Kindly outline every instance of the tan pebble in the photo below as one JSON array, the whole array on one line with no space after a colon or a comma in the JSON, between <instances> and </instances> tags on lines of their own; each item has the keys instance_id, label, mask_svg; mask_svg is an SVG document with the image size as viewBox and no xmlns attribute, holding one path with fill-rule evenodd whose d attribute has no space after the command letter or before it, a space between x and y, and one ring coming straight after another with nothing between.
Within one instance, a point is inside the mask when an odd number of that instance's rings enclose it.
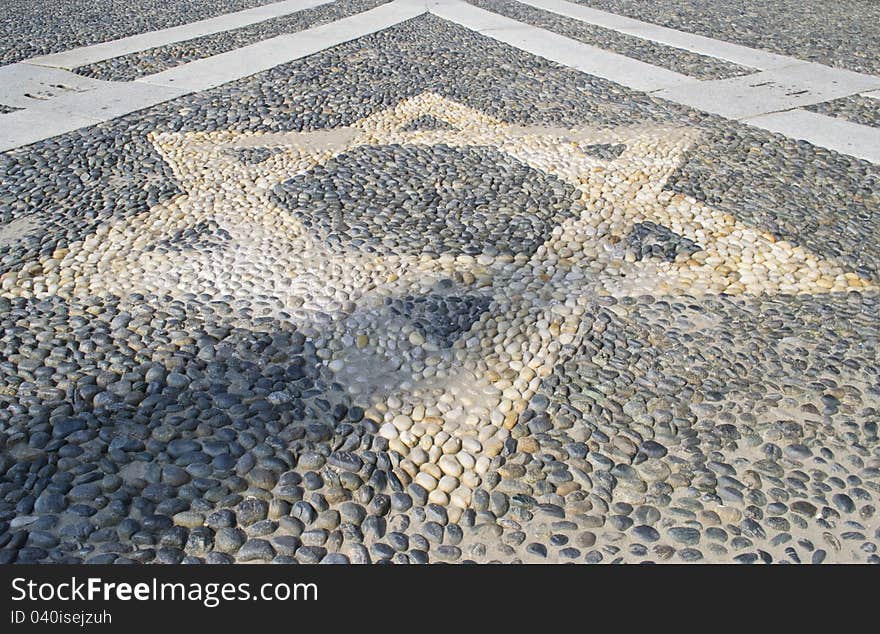
<instances>
[{"instance_id":1,"label":"tan pebble","mask_svg":"<svg viewBox=\"0 0 880 634\"><path fill-rule=\"evenodd\" d=\"M447 493L450 493L459 487L459 482L458 478L448 475L444 475L439 481L438 485L438 489L443 491Z\"/></svg>"},{"instance_id":2,"label":"tan pebble","mask_svg":"<svg viewBox=\"0 0 880 634\"><path fill-rule=\"evenodd\" d=\"M442 445L442 450L444 454L455 454L459 452L462 447L462 443L459 437L449 437Z\"/></svg>"},{"instance_id":3,"label":"tan pebble","mask_svg":"<svg viewBox=\"0 0 880 634\"><path fill-rule=\"evenodd\" d=\"M428 491L432 491L437 488L438 481L433 476L426 472L422 471L414 477L414 482L418 484Z\"/></svg>"},{"instance_id":4,"label":"tan pebble","mask_svg":"<svg viewBox=\"0 0 880 634\"><path fill-rule=\"evenodd\" d=\"M535 438L528 436L517 439L517 450L527 453L537 453L540 449L540 444Z\"/></svg>"},{"instance_id":5,"label":"tan pebble","mask_svg":"<svg viewBox=\"0 0 880 634\"><path fill-rule=\"evenodd\" d=\"M443 476L443 473L439 466L434 462L429 461L422 465L420 468L422 472L427 473L433 477L438 480Z\"/></svg>"},{"instance_id":6,"label":"tan pebble","mask_svg":"<svg viewBox=\"0 0 880 634\"><path fill-rule=\"evenodd\" d=\"M440 489L434 489L430 491L428 498L429 502L442 506L446 506L449 502L449 498L446 492Z\"/></svg>"},{"instance_id":7,"label":"tan pebble","mask_svg":"<svg viewBox=\"0 0 880 634\"><path fill-rule=\"evenodd\" d=\"M484 444L484 451L485 455L491 458L492 457L499 455L503 448L503 442L494 437L487 440Z\"/></svg>"},{"instance_id":8,"label":"tan pebble","mask_svg":"<svg viewBox=\"0 0 880 634\"><path fill-rule=\"evenodd\" d=\"M581 488L581 485L576 482L572 481L560 483L557 487L556 493L561 496L565 496Z\"/></svg>"},{"instance_id":9,"label":"tan pebble","mask_svg":"<svg viewBox=\"0 0 880 634\"><path fill-rule=\"evenodd\" d=\"M727 524L735 524L739 522L741 518L741 512L735 508L727 506L718 506L714 510L722 521Z\"/></svg>"},{"instance_id":10,"label":"tan pebble","mask_svg":"<svg viewBox=\"0 0 880 634\"><path fill-rule=\"evenodd\" d=\"M460 477L463 471L462 465L451 455L442 455L438 461L438 465L445 475L448 475L454 477Z\"/></svg>"}]
</instances>

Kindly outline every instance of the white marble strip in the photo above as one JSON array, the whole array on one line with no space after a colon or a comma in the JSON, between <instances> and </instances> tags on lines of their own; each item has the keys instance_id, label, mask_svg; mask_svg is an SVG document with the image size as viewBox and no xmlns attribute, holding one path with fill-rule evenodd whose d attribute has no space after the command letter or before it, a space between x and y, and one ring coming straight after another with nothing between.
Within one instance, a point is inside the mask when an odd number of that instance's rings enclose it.
<instances>
[{"instance_id":1,"label":"white marble strip","mask_svg":"<svg viewBox=\"0 0 880 634\"><path fill-rule=\"evenodd\" d=\"M563 0L517 0L521 3L591 24L643 39L727 61L740 65L761 70L768 70L784 67L801 61L794 58L673 29L588 7Z\"/></svg>"},{"instance_id":2,"label":"white marble strip","mask_svg":"<svg viewBox=\"0 0 880 634\"><path fill-rule=\"evenodd\" d=\"M479 8L464 2L455 1L431 4L430 11L436 15L487 36L538 56L598 77L603 78L636 90L647 92L699 82L695 79L678 73L574 40Z\"/></svg>"},{"instance_id":3,"label":"white marble strip","mask_svg":"<svg viewBox=\"0 0 880 634\"><path fill-rule=\"evenodd\" d=\"M802 107L856 94L868 90L880 88L880 78L831 68L818 64L799 62L789 67L721 80L705 81L698 85L672 87L656 92L655 96L733 119L742 119L759 115Z\"/></svg>"},{"instance_id":4,"label":"white marble strip","mask_svg":"<svg viewBox=\"0 0 880 634\"><path fill-rule=\"evenodd\" d=\"M427 8L438 16L525 51L581 71L659 97L879 163L878 129L797 109L801 106L854 94L880 95L880 78L802 62L740 78L714 81L702 81L594 47L482 10L459 0L397 0L369 11L299 33L284 35L235 50L202 59L129 83L97 82L81 91L74 89L16 112L0 115L0 152L83 127L98 123L187 94L218 86L318 52L344 42L366 36L422 14Z\"/></svg>"},{"instance_id":5,"label":"white marble strip","mask_svg":"<svg viewBox=\"0 0 880 634\"><path fill-rule=\"evenodd\" d=\"M111 83L107 86L86 92L66 94L36 106L0 115L0 152L20 147L81 128L93 125L181 96L186 93L177 89L142 85L130 83Z\"/></svg>"},{"instance_id":6,"label":"white marble strip","mask_svg":"<svg viewBox=\"0 0 880 634\"><path fill-rule=\"evenodd\" d=\"M28 108L67 93L88 91L111 84L110 82L84 77L69 71L55 68L36 66L24 63L16 63L0 67L0 104L17 108Z\"/></svg>"},{"instance_id":7,"label":"white marble strip","mask_svg":"<svg viewBox=\"0 0 880 634\"><path fill-rule=\"evenodd\" d=\"M257 44L193 62L132 82L104 82L90 90L81 92L68 92L46 101L37 101L26 109L0 115L0 151L6 151L87 126L102 122L182 96L255 74L277 65L296 60L324 49L368 35L424 13L424 6L410 0L395 1L330 24L264 41Z\"/></svg>"},{"instance_id":8,"label":"white marble strip","mask_svg":"<svg viewBox=\"0 0 880 634\"><path fill-rule=\"evenodd\" d=\"M880 78L796 60L789 66L724 80L700 81L583 44L475 7L458 0L442 0L431 5L431 12L492 38L545 58L676 103L773 131L874 162L880 162L877 137L878 129L800 110L804 106L880 88ZM618 57L628 61L618 64ZM666 87L661 86L664 81L670 81Z\"/></svg>"},{"instance_id":9,"label":"white marble strip","mask_svg":"<svg viewBox=\"0 0 880 634\"><path fill-rule=\"evenodd\" d=\"M374 9L305 31L279 36L237 49L191 62L156 74L140 78L136 82L159 86L183 87L188 92L195 92L218 86L227 82L264 71L284 63L307 56L336 45L374 33L424 13L424 8L416 3L398 0Z\"/></svg>"},{"instance_id":10,"label":"white marble strip","mask_svg":"<svg viewBox=\"0 0 880 634\"><path fill-rule=\"evenodd\" d=\"M225 31L236 29L332 2L334 0L284 0L282 1L169 28L135 35L119 39L29 59L27 63L58 68L71 69L113 58Z\"/></svg>"},{"instance_id":11,"label":"white marble strip","mask_svg":"<svg viewBox=\"0 0 880 634\"><path fill-rule=\"evenodd\" d=\"M787 111L767 114L745 119L741 122L796 139L805 140L815 145L866 160L880 165L880 128L871 127L801 109Z\"/></svg>"}]
</instances>

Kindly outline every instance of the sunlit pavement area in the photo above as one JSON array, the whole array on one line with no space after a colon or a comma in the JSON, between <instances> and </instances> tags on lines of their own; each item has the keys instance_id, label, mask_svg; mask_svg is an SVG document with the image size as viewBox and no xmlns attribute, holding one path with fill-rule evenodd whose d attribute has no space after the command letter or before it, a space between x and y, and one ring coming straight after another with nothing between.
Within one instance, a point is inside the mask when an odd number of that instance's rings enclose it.
<instances>
[{"instance_id":1,"label":"sunlit pavement area","mask_svg":"<svg viewBox=\"0 0 880 634\"><path fill-rule=\"evenodd\" d=\"M598 0L283 0L9 0L0 26L0 563L171 563L566 562L879 563L880 413L880 5L869 0L672 1Z\"/></svg>"}]
</instances>

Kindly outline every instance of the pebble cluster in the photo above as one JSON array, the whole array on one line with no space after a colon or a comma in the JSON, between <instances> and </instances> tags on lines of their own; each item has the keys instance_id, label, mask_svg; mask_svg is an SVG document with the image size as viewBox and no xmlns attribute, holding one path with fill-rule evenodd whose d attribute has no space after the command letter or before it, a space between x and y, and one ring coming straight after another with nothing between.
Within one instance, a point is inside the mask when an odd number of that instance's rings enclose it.
<instances>
[{"instance_id":1,"label":"pebble cluster","mask_svg":"<svg viewBox=\"0 0 880 634\"><path fill-rule=\"evenodd\" d=\"M65 0L61 2L45 2L41 0L8 0L3 3L4 18L0 24L0 64L7 64L38 56L188 23L270 3L274 0L176 0L172 3L156 0Z\"/></svg>"},{"instance_id":2,"label":"pebble cluster","mask_svg":"<svg viewBox=\"0 0 880 634\"><path fill-rule=\"evenodd\" d=\"M751 74L757 70L681 49L675 48L593 25L511 0L468 0L469 3L484 9L564 36L572 39L702 80L724 79Z\"/></svg>"},{"instance_id":3,"label":"pebble cluster","mask_svg":"<svg viewBox=\"0 0 880 634\"><path fill-rule=\"evenodd\" d=\"M822 114L844 119L856 123L880 128L880 99L855 95L852 96L812 105L806 106L805 109Z\"/></svg>"},{"instance_id":4,"label":"pebble cluster","mask_svg":"<svg viewBox=\"0 0 880 634\"><path fill-rule=\"evenodd\" d=\"M820 0L716 0L712 2L696 0L572 0L591 7L676 29L815 62L870 74L880 74L880 44L870 25L880 22L880 5L862 0L841 0L831 3Z\"/></svg>"},{"instance_id":5,"label":"pebble cluster","mask_svg":"<svg viewBox=\"0 0 880 634\"><path fill-rule=\"evenodd\" d=\"M72 69L79 75L109 81L130 81L146 75L154 74L198 59L215 55L287 33L292 33L329 23L348 16L374 8L391 0L337 0L329 4L320 6L239 28L122 56Z\"/></svg>"},{"instance_id":6,"label":"pebble cluster","mask_svg":"<svg viewBox=\"0 0 880 634\"><path fill-rule=\"evenodd\" d=\"M876 505L880 488L877 253L877 167L672 105L557 66L426 15L377 34L218 88L0 155L0 561L123 563L534 561L880 562ZM797 208L805 222L780 225Z\"/></svg>"}]
</instances>

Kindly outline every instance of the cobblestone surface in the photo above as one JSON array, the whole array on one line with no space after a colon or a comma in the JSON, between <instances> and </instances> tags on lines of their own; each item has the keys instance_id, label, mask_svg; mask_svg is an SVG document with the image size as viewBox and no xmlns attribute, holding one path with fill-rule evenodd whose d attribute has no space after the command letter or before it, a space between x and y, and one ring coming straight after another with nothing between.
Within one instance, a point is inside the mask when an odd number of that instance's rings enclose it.
<instances>
[{"instance_id":1,"label":"cobblestone surface","mask_svg":"<svg viewBox=\"0 0 880 634\"><path fill-rule=\"evenodd\" d=\"M3 19L0 23L0 63L7 64L36 56L57 52L150 31L174 26L271 3L272 0L176 0L169 2L154 0L70 0L45 2L41 0L9 0L3 3Z\"/></svg>"},{"instance_id":2,"label":"cobblestone surface","mask_svg":"<svg viewBox=\"0 0 880 634\"><path fill-rule=\"evenodd\" d=\"M816 62L871 74L880 74L880 36L873 27L880 19L880 5L872 0L843 0L831 3L820 0L719 0L712 2L697 0L577 0L580 4L681 30Z\"/></svg>"},{"instance_id":3,"label":"cobblestone surface","mask_svg":"<svg viewBox=\"0 0 880 634\"><path fill-rule=\"evenodd\" d=\"M511 0L468 0L471 4L516 20L542 28L579 41L700 79L721 79L751 74L756 70L688 51L655 43L545 11Z\"/></svg>"},{"instance_id":4,"label":"cobblestone surface","mask_svg":"<svg viewBox=\"0 0 880 634\"><path fill-rule=\"evenodd\" d=\"M878 562L880 484L879 166L670 104L524 53L432 16L423 17L235 82L0 155L0 561L120 563L343 562Z\"/></svg>"},{"instance_id":5,"label":"cobblestone surface","mask_svg":"<svg viewBox=\"0 0 880 634\"><path fill-rule=\"evenodd\" d=\"M156 73L185 63L245 46L286 33L292 33L329 23L344 17L368 10L385 3L390 0L337 0L329 5L323 5L241 28L152 49L79 67L74 72L84 76L111 81L130 81L139 77Z\"/></svg>"},{"instance_id":6,"label":"cobblestone surface","mask_svg":"<svg viewBox=\"0 0 880 634\"><path fill-rule=\"evenodd\" d=\"M807 106L806 109L819 113L874 127L880 127L880 99L856 95L823 103Z\"/></svg>"}]
</instances>

